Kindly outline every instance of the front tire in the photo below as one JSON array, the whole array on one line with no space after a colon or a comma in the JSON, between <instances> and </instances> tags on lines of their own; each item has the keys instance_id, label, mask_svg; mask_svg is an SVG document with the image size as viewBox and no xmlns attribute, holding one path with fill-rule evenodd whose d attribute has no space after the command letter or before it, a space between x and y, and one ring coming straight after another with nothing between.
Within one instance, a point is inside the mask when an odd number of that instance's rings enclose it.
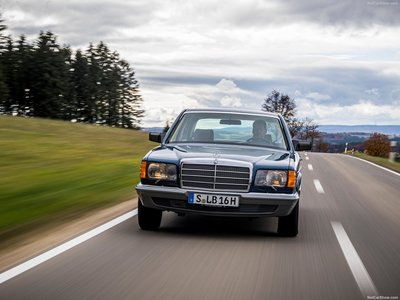
<instances>
[{"instance_id":1,"label":"front tire","mask_svg":"<svg viewBox=\"0 0 400 300\"><path fill-rule=\"evenodd\" d=\"M162 211L160 210L150 208L146 207L143 206L140 199L139 198L138 205L138 223L141 229L144 230L148 230L152 231L156 230L160 227L162 216Z\"/></svg>"},{"instance_id":2,"label":"front tire","mask_svg":"<svg viewBox=\"0 0 400 300\"><path fill-rule=\"evenodd\" d=\"M293 237L297 236L298 232L298 225L299 205L299 201L298 201L291 213L287 216L281 217L279 217L278 224L278 234L285 237Z\"/></svg>"}]
</instances>

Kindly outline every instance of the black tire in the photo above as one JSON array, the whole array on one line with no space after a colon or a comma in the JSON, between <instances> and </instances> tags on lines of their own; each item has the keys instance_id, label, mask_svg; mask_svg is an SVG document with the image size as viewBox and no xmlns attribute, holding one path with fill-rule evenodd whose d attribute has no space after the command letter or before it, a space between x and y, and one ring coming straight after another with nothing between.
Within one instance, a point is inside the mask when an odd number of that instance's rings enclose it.
<instances>
[{"instance_id":1,"label":"black tire","mask_svg":"<svg viewBox=\"0 0 400 300\"><path fill-rule=\"evenodd\" d=\"M298 232L298 225L299 205L299 200L296 205L292 211L288 216L280 217L279 216L278 225L278 233L280 236L289 237L293 237L297 236Z\"/></svg>"},{"instance_id":2,"label":"black tire","mask_svg":"<svg viewBox=\"0 0 400 300\"><path fill-rule=\"evenodd\" d=\"M162 216L162 211L160 210L144 207L139 198L138 205L138 223L141 229L144 230L149 230L153 231L158 229L160 227Z\"/></svg>"}]
</instances>

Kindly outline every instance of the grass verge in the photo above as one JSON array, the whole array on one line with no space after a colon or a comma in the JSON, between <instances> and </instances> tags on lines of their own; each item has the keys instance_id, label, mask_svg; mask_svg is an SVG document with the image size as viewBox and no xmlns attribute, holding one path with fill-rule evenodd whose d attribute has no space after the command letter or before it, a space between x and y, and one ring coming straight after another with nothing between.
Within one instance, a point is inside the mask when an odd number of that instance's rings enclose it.
<instances>
[{"instance_id":1,"label":"grass verge","mask_svg":"<svg viewBox=\"0 0 400 300\"><path fill-rule=\"evenodd\" d=\"M48 225L81 215L91 210L108 206L136 197L134 186L139 180L139 165L144 154L156 144L148 141L146 133L138 131L51 120L0 116L0 241L4 241L8 237L28 230L33 227Z\"/></svg>"},{"instance_id":2,"label":"grass verge","mask_svg":"<svg viewBox=\"0 0 400 300\"><path fill-rule=\"evenodd\" d=\"M394 171L400 173L400 163L398 162L391 162L386 158L377 157L368 155L360 152L354 152L356 153L352 154L354 156L372 162L376 164Z\"/></svg>"}]
</instances>

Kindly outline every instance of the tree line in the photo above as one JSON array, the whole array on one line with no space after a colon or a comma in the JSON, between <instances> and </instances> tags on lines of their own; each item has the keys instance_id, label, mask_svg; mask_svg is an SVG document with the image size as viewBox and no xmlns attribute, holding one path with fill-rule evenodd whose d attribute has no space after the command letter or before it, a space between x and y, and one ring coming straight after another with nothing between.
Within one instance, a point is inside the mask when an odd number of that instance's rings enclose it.
<instances>
[{"instance_id":1,"label":"tree line","mask_svg":"<svg viewBox=\"0 0 400 300\"><path fill-rule=\"evenodd\" d=\"M139 129L144 113L142 106L143 100L139 92L139 86L133 69L128 62L120 58L118 53L109 49L105 43L100 42L96 45L90 44L87 49L74 51L68 46L59 45L56 35L51 32L41 32L35 42L29 43L22 34L17 40L3 34L6 27L0 19L0 114L4 114L50 118L108 125L117 127Z\"/></svg>"}]
</instances>

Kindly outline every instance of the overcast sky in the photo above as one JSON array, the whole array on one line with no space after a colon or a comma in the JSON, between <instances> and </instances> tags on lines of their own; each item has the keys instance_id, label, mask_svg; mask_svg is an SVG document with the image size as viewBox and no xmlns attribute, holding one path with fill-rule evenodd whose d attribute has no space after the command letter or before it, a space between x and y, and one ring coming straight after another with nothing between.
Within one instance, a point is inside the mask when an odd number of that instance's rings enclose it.
<instances>
[{"instance_id":1,"label":"overcast sky","mask_svg":"<svg viewBox=\"0 0 400 300\"><path fill-rule=\"evenodd\" d=\"M74 49L87 47L90 42L104 41L111 49L116 51L134 67L144 100L146 115L143 126L163 126L167 119L173 119L183 108L212 107L227 107L260 109L264 98L274 89L293 97L297 105L297 116L301 118L310 117L320 124L400 124L400 0L375 1L371 0L302 1L296 0L228 0L185 0L78 0L0 0L0 11L10 34L15 37L23 33L31 40L36 39L40 31L50 30L57 35L61 44L68 44Z\"/></svg>"}]
</instances>

